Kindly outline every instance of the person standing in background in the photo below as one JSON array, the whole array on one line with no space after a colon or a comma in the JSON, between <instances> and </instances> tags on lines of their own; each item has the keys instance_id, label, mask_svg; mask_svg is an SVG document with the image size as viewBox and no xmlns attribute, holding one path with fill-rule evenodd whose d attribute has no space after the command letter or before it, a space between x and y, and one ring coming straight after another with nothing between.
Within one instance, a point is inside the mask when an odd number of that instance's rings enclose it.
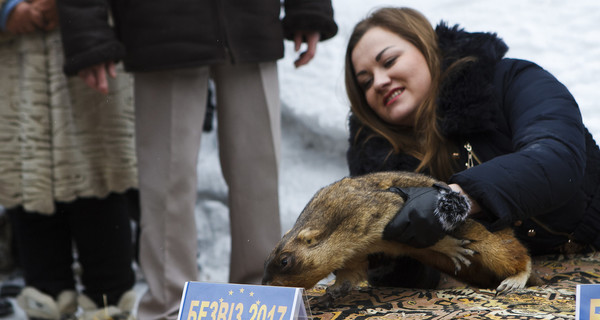
<instances>
[{"instance_id":1,"label":"person standing in background","mask_svg":"<svg viewBox=\"0 0 600 320\"><path fill-rule=\"evenodd\" d=\"M0 0L2 32L0 36L0 179L0 205L6 208L15 237L19 265L23 271L26 286L16 300L30 319L68 319L79 315L83 319L111 317L130 317L136 296L132 288L136 281L132 265L134 252L130 219L137 207L137 173L134 136L133 87L130 76L120 71L109 84L112 94L102 96L75 79L68 80L62 72L63 58L55 0ZM74 247L82 273L76 274L73 269ZM77 277L84 289L77 293ZM84 313L75 315L80 306Z\"/></svg>"},{"instance_id":2,"label":"person standing in background","mask_svg":"<svg viewBox=\"0 0 600 320\"><path fill-rule=\"evenodd\" d=\"M303 41L309 45L294 64L299 67L309 62L315 54L317 41L332 38L337 32L330 0L292 0L148 1L58 0L63 44L66 58L64 71L68 75L79 75L89 86L106 93L106 79L116 61L123 60L126 70L135 74L136 134L141 205L140 267L150 288L140 301L138 313L140 319L174 319L177 315L184 282L198 279L196 228L194 212L196 200L197 179L196 170L209 77L214 80L217 100L217 125L222 171L228 186L232 242L229 282L240 283L260 283L264 260L281 236L278 196L278 170L280 150L280 104L277 62L284 55L283 38L294 40L298 52ZM109 10L114 20L114 29L109 24ZM280 19L282 2L286 15Z\"/></svg>"}]
</instances>

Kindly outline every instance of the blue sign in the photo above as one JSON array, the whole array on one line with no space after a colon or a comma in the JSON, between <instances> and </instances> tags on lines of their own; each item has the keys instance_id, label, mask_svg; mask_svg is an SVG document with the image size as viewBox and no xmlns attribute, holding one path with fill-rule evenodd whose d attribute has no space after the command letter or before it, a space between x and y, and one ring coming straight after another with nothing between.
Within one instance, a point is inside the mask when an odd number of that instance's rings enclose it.
<instances>
[{"instance_id":1,"label":"blue sign","mask_svg":"<svg viewBox=\"0 0 600 320\"><path fill-rule=\"evenodd\" d=\"M587 284L583 285L577 285L576 298L576 320L600 320L600 284Z\"/></svg>"},{"instance_id":2,"label":"blue sign","mask_svg":"<svg viewBox=\"0 0 600 320\"><path fill-rule=\"evenodd\" d=\"M186 282L182 296L178 320L285 320L308 319L303 298L303 288L251 285L206 283L202 282Z\"/></svg>"}]
</instances>

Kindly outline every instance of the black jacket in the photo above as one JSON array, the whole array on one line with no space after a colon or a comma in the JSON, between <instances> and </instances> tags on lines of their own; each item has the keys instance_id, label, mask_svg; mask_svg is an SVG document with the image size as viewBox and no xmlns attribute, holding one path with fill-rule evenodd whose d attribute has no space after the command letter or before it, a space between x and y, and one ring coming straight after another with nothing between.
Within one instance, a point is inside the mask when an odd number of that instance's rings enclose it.
<instances>
[{"instance_id":1,"label":"black jacket","mask_svg":"<svg viewBox=\"0 0 600 320\"><path fill-rule=\"evenodd\" d=\"M58 6L65 57L64 71L68 75L76 74L79 70L102 62L123 60L126 71L145 71L202 66L218 63L230 59L236 62L260 62L277 60L283 56L283 37L291 39L296 30L320 31L322 41L333 37L337 32L337 26L334 21L331 0L285 0L285 17L280 20L281 0L104 0L58 0ZM109 11L114 21L114 29L108 23Z\"/></svg>"},{"instance_id":2,"label":"black jacket","mask_svg":"<svg viewBox=\"0 0 600 320\"><path fill-rule=\"evenodd\" d=\"M457 183L483 207L485 213L478 217L491 231L513 225L517 234L535 254L555 251L570 240L600 247L600 150L583 124L577 103L567 89L549 73L537 65L528 61L503 58L509 48L493 33L468 33L457 27L450 28L441 23L436 30L444 57L443 68L460 57L473 56L478 60L443 82L438 100L441 119L438 124L444 134L461 150L459 164L465 165L468 153L462 147L468 142L481 163L470 169L458 172L450 178L449 183ZM420 161L404 153L388 155L392 146L384 139L380 137L366 139L373 134L367 127L360 131L362 124L351 114L350 119L350 146L347 155L351 176L375 171L394 170L414 171Z\"/></svg>"}]
</instances>

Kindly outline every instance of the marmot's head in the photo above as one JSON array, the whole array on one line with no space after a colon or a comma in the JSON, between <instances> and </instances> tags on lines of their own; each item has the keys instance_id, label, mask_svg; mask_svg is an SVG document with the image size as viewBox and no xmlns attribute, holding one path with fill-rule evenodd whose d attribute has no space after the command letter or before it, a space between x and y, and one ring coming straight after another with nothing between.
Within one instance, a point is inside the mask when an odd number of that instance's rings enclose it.
<instances>
[{"instance_id":1,"label":"marmot's head","mask_svg":"<svg viewBox=\"0 0 600 320\"><path fill-rule=\"evenodd\" d=\"M319 190L303 210L292 229L285 234L266 260L262 284L310 288L336 270L343 268L347 261L361 254L367 254L373 243L381 240L384 227L403 206L404 200L401 195L394 191L393 187L420 186L430 186L437 181L425 176L404 172L381 172L358 177L343 179Z\"/></svg>"}]
</instances>

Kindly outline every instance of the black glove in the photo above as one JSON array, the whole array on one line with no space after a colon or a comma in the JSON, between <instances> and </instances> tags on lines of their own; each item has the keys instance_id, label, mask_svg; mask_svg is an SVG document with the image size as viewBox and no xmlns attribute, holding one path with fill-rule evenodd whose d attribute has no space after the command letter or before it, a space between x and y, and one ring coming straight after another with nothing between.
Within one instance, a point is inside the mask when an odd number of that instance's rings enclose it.
<instances>
[{"instance_id":1,"label":"black glove","mask_svg":"<svg viewBox=\"0 0 600 320\"><path fill-rule=\"evenodd\" d=\"M444 186L436 184L432 187L415 187L401 188L391 187L389 191L398 193L404 198L405 204L391 221L387 225L383 232L383 239L397 241L414 247L421 248L432 246L446 235L446 232L451 231L465 220L470 210L470 202L466 197Z\"/></svg>"}]
</instances>

